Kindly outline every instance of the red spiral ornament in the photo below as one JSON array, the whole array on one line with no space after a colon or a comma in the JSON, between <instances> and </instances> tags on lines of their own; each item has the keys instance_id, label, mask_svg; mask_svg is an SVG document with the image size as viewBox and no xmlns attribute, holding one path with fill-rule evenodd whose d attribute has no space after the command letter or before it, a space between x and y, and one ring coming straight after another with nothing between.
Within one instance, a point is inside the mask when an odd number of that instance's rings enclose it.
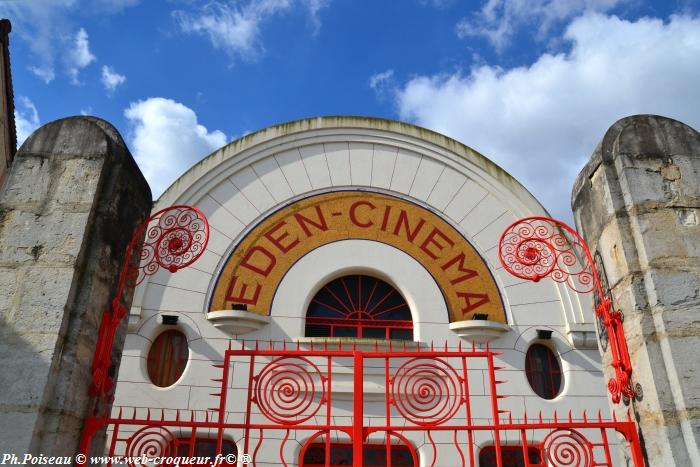
<instances>
[{"instance_id":1,"label":"red spiral ornament","mask_svg":"<svg viewBox=\"0 0 700 467\"><path fill-rule=\"evenodd\" d=\"M195 207L183 205L176 205L160 211L154 215L140 227L140 232L147 228L144 241L138 254L134 254L128 269L127 280L130 286L134 286L142 282L144 278L155 273L162 267L174 272L191 264L199 258L206 248L209 236L209 225L203 213Z\"/></svg>"},{"instance_id":2,"label":"red spiral ornament","mask_svg":"<svg viewBox=\"0 0 700 467\"><path fill-rule=\"evenodd\" d=\"M274 422L285 425L293 425L302 423L315 415L325 399L325 383L317 366L307 359L302 357L278 357L265 365L262 370L255 378L255 384L254 388L255 400L263 415ZM320 392L316 387L320 385Z\"/></svg>"},{"instance_id":3,"label":"red spiral ornament","mask_svg":"<svg viewBox=\"0 0 700 467\"><path fill-rule=\"evenodd\" d=\"M135 458L145 456L150 458L159 457L167 457L172 454L173 444L173 434L168 430L161 427L149 427L147 426L135 432L127 441L126 454L128 457Z\"/></svg>"},{"instance_id":4,"label":"red spiral ornament","mask_svg":"<svg viewBox=\"0 0 700 467\"><path fill-rule=\"evenodd\" d=\"M596 290L596 316L604 328L610 349L615 377L608 381L608 390L614 403L618 403L622 397L629 398L637 396L637 391L631 385L632 365L624 332L621 312L613 309L607 282L605 292L599 273L588 246L576 231L563 222L545 217L534 216L522 219L510 225L501 236L498 247L499 260L505 269L514 276L535 282L545 277L550 277L557 282L565 283L574 291L584 293Z\"/></svg>"},{"instance_id":5,"label":"red spiral ornament","mask_svg":"<svg viewBox=\"0 0 700 467\"><path fill-rule=\"evenodd\" d=\"M206 248L209 236L209 226L205 215L197 208L185 205L175 205L159 211L138 226L128 244L116 291L111 304L111 309L102 315L93 364L90 394L94 396L104 396L114 389L114 382L107 372L112 363L112 350L118 327L128 312L122 303L124 291L134 287L143 281L146 277L154 274L162 267L173 273L191 264L201 256Z\"/></svg>"},{"instance_id":6,"label":"red spiral ornament","mask_svg":"<svg viewBox=\"0 0 700 467\"><path fill-rule=\"evenodd\" d=\"M576 232L565 224L550 218L538 217L531 217L519 220L507 228L502 235L499 244L499 259L506 270L513 275L526 280L537 281L548 276L558 282L566 283L575 291L583 293L592 291L595 285L591 258Z\"/></svg>"},{"instance_id":7,"label":"red spiral ornament","mask_svg":"<svg viewBox=\"0 0 700 467\"><path fill-rule=\"evenodd\" d=\"M458 410L463 399L462 382L455 370L443 360L438 358L415 358L406 362L398 368L391 382L392 402L404 418L418 425L429 426L442 424L452 418Z\"/></svg>"},{"instance_id":8,"label":"red spiral ornament","mask_svg":"<svg viewBox=\"0 0 700 467\"><path fill-rule=\"evenodd\" d=\"M561 429L550 432L543 442L543 448L548 461L548 465L555 467L564 467L568 466L583 467L589 467L593 465L593 453L592 446L584 436L575 430L569 429Z\"/></svg>"}]
</instances>

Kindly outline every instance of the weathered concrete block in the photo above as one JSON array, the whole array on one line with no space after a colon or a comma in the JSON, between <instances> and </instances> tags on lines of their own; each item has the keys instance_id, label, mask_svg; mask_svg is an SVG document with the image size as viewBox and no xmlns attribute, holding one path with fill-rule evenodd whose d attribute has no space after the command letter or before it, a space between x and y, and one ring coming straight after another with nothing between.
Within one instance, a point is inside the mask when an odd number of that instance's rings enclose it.
<instances>
[{"instance_id":1,"label":"weathered concrete block","mask_svg":"<svg viewBox=\"0 0 700 467\"><path fill-rule=\"evenodd\" d=\"M4 344L0 348L0 359L3 363L3 368L0 372L0 387L4 390L0 391L0 407L12 407L16 406L31 407L38 407L41 401L42 390L47 381L49 368L53 355L56 342L55 335L33 335L31 343L14 332L10 332L9 327L4 323L1 335Z\"/></svg>"},{"instance_id":2,"label":"weathered concrete block","mask_svg":"<svg viewBox=\"0 0 700 467\"><path fill-rule=\"evenodd\" d=\"M22 334L55 332L60 331L64 320L66 291L70 290L74 279L74 271L67 268L34 268L27 271L24 275L20 293L21 297L18 308L15 312L15 317L20 319L14 319L12 326L15 332Z\"/></svg>"},{"instance_id":3,"label":"weathered concrete block","mask_svg":"<svg viewBox=\"0 0 700 467\"><path fill-rule=\"evenodd\" d=\"M624 330L633 366L633 381L641 384L644 391L643 399L632 403L644 442L649 465L700 465L700 432L697 428L700 415L700 366L696 357L700 344L700 230L697 226L696 212L700 206L700 134L680 122L657 116L635 116L620 120L610 128L577 179L573 190L572 201L577 226L591 248L600 252L611 285L614 303L625 315ZM606 375L611 377L610 358L606 353L603 358ZM619 409L621 415L627 410L624 406Z\"/></svg>"},{"instance_id":4,"label":"weathered concrete block","mask_svg":"<svg viewBox=\"0 0 700 467\"><path fill-rule=\"evenodd\" d=\"M74 264L82 246L81 242L83 238L82 231L90 216L90 212L63 212L58 210L38 213L16 210L5 213L4 220L0 226L0 264L8 264L20 262L34 262L40 260L48 264L57 264L64 263L68 265ZM58 232L54 227L60 225L64 228Z\"/></svg>"},{"instance_id":5,"label":"weathered concrete block","mask_svg":"<svg viewBox=\"0 0 700 467\"><path fill-rule=\"evenodd\" d=\"M58 177L56 181L56 191L52 201L63 204L91 204L93 200L91 195L95 193L104 161L101 159L72 158L61 161Z\"/></svg>"},{"instance_id":6,"label":"weathered concrete block","mask_svg":"<svg viewBox=\"0 0 700 467\"><path fill-rule=\"evenodd\" d=\"M88 390L99 322L103 312L109 308L116 288L125 250L137 225L148 216L151 208L150 190L116 129L96 118L76 117L49 123L33 134L20 149L10 172L6 189L0 196L0 283L8 293L0 301L0 358L7 363L0 374L0 437L2 452L71 455L76 451L89 405ZM129 296L123 298L129 306Z\"/></svg>"},{"instance_id":7,"label":"weathered concrete block","mask_svg":"<svg viewBox=\"0 0 700 467\"><path fill-rule=\"evenodd\" d=\"M654 282L655 288L651 301L651 305L659 305L667 307L668 313L674 313L676 307L688 307L693 306L697 312L697 307L700 303L700 277L697 270L673 270L667 269L670 261L665 261L662 265L666 268L656 267L650 274L650 279ZM687 325L692 327L692 322L688 322Z\"/></svg>"},{"instance_id":8,"label":"weathered concrete block","mask_svg":"<svg viewBox=\"0 0 700 467\"><path fill-rule=\"evenodd\" d=\"M0 294L0 313L7 313L9 310L14 299L17 288L17 274L15 269L9 268L0 268L0 290L3 290ZM3 319L2 315L0 315L0 319Z\"/></svg>"},{"instance_id":9,"label":"weathered concrete block","mask_svg":"<svg viewBox=\"0 0 700 467\"><path fill-rule=\"evenodd\" d=\"M7 180L3 197L4 201L8 207L12 207L17 204L36 204L42 202L48 194L51 173L50 162L47 158L41 157L26 157L14 161L12 168L16 171L17 175Z\"/></svg>"}]
</instances>

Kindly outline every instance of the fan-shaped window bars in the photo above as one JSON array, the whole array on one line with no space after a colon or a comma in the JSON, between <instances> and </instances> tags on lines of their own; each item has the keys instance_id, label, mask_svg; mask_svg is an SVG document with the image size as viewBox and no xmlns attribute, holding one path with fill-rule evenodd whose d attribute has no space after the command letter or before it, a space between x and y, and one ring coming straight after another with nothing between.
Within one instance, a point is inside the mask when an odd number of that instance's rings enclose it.
<instances>
[{"instance_id":1,"label":"fan-shaped window bars","mask_svg":"<svg viewBox=\"0 0 700 467\"><path fill-rule=\"evenodd\" d=\"M307 311L305 333L307 337L346 337L413 340L413 323L409 306L401 294L389 284L377 278L364 275L348 275L331 281L319 290L312 300Z\"/></svg>"}]
</instances>

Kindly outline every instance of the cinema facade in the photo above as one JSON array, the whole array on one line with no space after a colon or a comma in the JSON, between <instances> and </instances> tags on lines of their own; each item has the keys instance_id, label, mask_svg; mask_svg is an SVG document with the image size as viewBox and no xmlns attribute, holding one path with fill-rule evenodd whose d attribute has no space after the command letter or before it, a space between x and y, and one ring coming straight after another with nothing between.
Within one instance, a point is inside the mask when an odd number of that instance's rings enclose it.
<instances>
[{"instance_id":1,"label":"cinema facade","mask_svg":"<svg viewBox=\"0 0 700 467\"><path fill-rule=\"evenodd\" d=\"M176 205L195 206L208 221L208 244L197 261L173 274L162 268L136 287L106 441L110 453L237 454L237 464L249 460L257 465L352 465L361 456L364 465L481 465L618 465L622 427L610 419L609 399L602 374L592 295L580 294L553 280L528 281L509 274L499 262L499 239L508 226L525 216L548 216L541 204L514 178L481 154L450 138L406 123L357 117L324 117L291 122L252 133L217 150L181 176L157 201L154 212Z\"/></svg>"}]
</instances>

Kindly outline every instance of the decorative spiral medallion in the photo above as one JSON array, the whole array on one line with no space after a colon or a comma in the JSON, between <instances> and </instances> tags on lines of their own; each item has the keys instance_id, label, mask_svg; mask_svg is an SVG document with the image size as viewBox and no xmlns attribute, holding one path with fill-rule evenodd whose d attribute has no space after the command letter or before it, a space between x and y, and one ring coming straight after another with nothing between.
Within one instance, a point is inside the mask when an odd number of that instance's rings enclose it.
<instances>
[{"instance_id":1,"label":"decorative spiral medallion","mask_svg":"<svg viewBox=\"0 0 700 467\"><path fill-rule=\"evenodd\" d=\"M143 226L147 228L144 241L139 252L132 254L132 261L129 268L128 280L131 285L138 285L145 277L156 273L161 266L173 273L191 264L199 258L206 248L209 235L209 227L206 218L202 212L191 206L180 205L171 207L154 214Z\"/></svg>"},{"instance_id":2,"label":"decorative spiral medallion","mask_svg":"<svg viewBox=\"0 0 700 467\"><path fill-rule=\"evenodd\" d=\"M574 290L578 292L590 292L594 286L592 268L577 235L571 233L561 225L552 219L537 217L530 217L518 221L505 230L499 242L499 259L506 270L517 277L528 280L537 281L548 276L558 282L565 282Z\"/></svg>"},{"instance_id":3,"label":"decorative spiral medallion","mask_svg":"<svg viewBox=\"0 0 700 467\"><path fill-rule=\"evenodd\" d=\"M418 425L435 425L444 423L453 417L458 410L463 399L462 384L458 375L452 367L444 361L438 358L415 358L406 362L398 368L395 375L392 379L392 390L393 402L400 413L408 420Z\"/></svg>"},{"instance_id":4,"label":"decorative spiral medallion","mask_svg":"<svg viewBox=\"0 0 700 467\"><path fill-rule=\"evenodd\" d=\"M591 445L585 437L575 430L567 429L559 429L549 433L543 442L543 447L548 461L548 465L555 467L573 466L578 467L588 467L593 465L593 453Z\"/></svg>"},{"instance_id":5,"label":"decorative spiral medallion","mask_svg":"<svg viewBox=\"0 0 700 467\"><path fill-rule=\"evenodd\" d=\"M611 394L611 398L614 403L618 403L621 398L621 386L618 380L614 378L610 378L607 385L609 393Z\"/></svg>"},{"instance_id":6,"label":"decorative spiral medallion","mask_svg":"<svg viewBox=\"0 0 700 467\"><path fill-rule=\"evenodd\" d=\"M172 442L174 438L171 432L164 428L147 426L135 432L127 441L126 456L133 458L144 456L151 458L156 457L167 457L174 453L171 452L173 446Z\"/></svg>"},{"instance_id":7,"label":"decorative spiral medallion","mask_svg":"<svg viewBox=\"0 0 700 467\"><path fill-rule=\"evenodd\" d=\"M256 402L264 416L273 421L285 425L292 425L302 423L315 415L325 399L325 384L318 368L308 359L301 357L279 357L266 364L255 379L254 393ZM321 387L317 394L317 385Z\"/></svg>"}]
</instances>

